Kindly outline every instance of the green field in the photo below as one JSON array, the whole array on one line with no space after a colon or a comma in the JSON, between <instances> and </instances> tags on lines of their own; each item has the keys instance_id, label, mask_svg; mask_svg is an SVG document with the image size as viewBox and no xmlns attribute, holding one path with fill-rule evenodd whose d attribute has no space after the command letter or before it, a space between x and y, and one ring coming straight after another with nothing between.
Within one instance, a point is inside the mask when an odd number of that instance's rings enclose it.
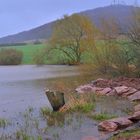
<instances>
[{"instance_id":1,"label":"green field","mask_svg":"<svg viewBox=\"0 0 140 140\"><path fill-rule=\"evenodd\" d=\"M44 48L47 48L47 45L45 44L26 44L28 45L16 46L10 46L0 47L1 49L3 48L7 49L9 48L13 48L22 52L23 53L23 57L22 64L36 64L33 59L34 56L41 53ZM65 58L63 54L62 52L61 54L61 52L57 50L53 50L50 54L45 53L46 58L45 56L45 64L64 64ZM88 56L90 55L85 53L82 57L82 62L89 61L90 57ZM128 43L130 42L126 41L120 41L121 45L122 46L127 48L129 46ZM97 41L96 44L98 47L103 46L103 42L101 41Z\"/></svg>"},{"instance_id":2,"label":"green field","mask_svg":"<svg viewBox=\"0 0 140 140\"><path fill-rule=\"evenodd\" d=\"M27 44L29 45L17 46L10 46L0 47L2 50L3 48L6 49L13 48L22 52L23 53L23 57L22 64L36 64L33 59L34 56L41 53L41 51L45 48L47 48L47 45L45 44ZM46 52L45 56L47 56L43 59L45 59L45 64L63 64L63 59L64 61L63 57L64 58L62 53L61 53L57 50L53 50L51 54L48 55Z\"/></svg>"}]
</instances>

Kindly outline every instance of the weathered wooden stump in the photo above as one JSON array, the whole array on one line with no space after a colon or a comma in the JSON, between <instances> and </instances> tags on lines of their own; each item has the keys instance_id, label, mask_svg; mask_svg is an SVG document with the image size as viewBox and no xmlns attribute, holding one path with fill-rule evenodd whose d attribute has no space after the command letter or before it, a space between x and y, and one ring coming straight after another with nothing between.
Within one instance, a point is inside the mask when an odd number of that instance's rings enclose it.
<instances>
[{"instance_id":1,"label":"weathered wooden stump","mask_svg":"<svg viewBox=\"0 0 140 140\"><path fill-rule=\"evenodd\" d=\"M64 93L58 91L54 91L46 90L45 93L48 98L48 100L49 100L51 105L53 109L53 111L58 111L61 107L65 105L64 94Z\"/></svg>"}]
</instances>

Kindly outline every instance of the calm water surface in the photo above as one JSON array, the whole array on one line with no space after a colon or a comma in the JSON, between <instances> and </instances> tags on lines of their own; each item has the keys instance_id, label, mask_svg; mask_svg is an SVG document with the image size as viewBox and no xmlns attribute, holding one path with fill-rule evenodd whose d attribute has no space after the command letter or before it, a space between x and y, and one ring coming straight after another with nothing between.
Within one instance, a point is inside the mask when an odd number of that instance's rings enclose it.
<instances>
[{"instance_id":1,"label":"calm water surface","mask_svg":"<svg viewBox=\"0 0 140 140\"><path fill-rule=\"evenodd\" d=\"M51 78L62 77L67 76L71 76L76 74L76 68L71 66L54 66L50 65L46 66L23 65L24 66L0 66L0 116L3 117L7 117L12 116L19 112L23 112L26 109L31 106L32 107L39 108L43 106L50 106L46 96L45 96L44 92L47 85L47 80Z\"/></svg>"}]
</instances>

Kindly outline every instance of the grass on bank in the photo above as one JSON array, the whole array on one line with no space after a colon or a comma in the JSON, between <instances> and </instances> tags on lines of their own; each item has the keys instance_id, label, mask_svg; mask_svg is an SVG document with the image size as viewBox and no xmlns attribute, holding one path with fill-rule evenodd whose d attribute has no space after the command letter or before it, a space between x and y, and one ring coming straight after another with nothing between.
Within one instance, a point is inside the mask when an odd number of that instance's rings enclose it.
<instances>
[{"instance_id":1,"label":"grass on bank","mask_svg":"<svg viewBox=\"0 0 140 140\"><path fill-rule=\"evenodd\" d=\"M71 111L77 112L88 113L92 111L93 111L93 110L95 107L96 106L92 103L88 103L84 105L78 105L71 109Z\"/></svg>"},{"instance_id":2,"label":"grass on bank","mask_svg":"<svg viewBox=\"0 0 140 140\"><path fill-rule=\"evenodd\" d=\"M112 140L127 140L133 137L138 136L140 137L140 129L136 129L132 130L127 130L124 132L117 134L119 135L114 136L111 138L109 139ZM137 138L137 140L138 140L138 139Z\"/></svg>"},{"instance_id":3,"label":"grass on bank","mask_svg":"<svg viewBox=\"0 0 140 140\"><path fill-rule=\"evenodd\" d=\"M60 111L55 112L45 107L41 108L40 110L41 114L43 117L50 116L55 117L59 116L64 115L67 113L72 113L77 112L84 113L88 113L92 111L93 111L93 110L95 107L95 105L91 103L88 103L84 105L76 105L72 108L70 108L65 112L58 112Z\"/></svg>"},{"instance_id":4,"label":"grass on bank","mask_svg":"<svg viewBox=\"0 0 140 140\"><path fill-rule=\"evenodd\" d=\"M98 114L90 115L90 119L91 118L94 120L99 121L103 121L111 119L118 117L117 116L105 113L102 113Z\"/></svg>"}]
</instances>

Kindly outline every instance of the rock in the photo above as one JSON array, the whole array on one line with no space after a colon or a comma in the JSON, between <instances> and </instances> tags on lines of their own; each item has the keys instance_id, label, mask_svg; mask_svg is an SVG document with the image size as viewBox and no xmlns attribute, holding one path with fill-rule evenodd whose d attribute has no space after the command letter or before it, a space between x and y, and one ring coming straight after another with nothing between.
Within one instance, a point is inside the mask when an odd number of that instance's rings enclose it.
<instances>
[{"instance_id":1,"label":"rock","mask_svg":"<svg viewBox=\"0 0 140 140\"><path fill-rule=\"evenodd\" d=\"M103 90L103 88L97 87L95 87L95 92L99 92Z\"/></svg>"},{"instance_id":2,"label":"rock","mask_svg":"<svg viewBox=\"0 0 140 140\"><path fill-rule=\"evenodd\" d=\"M105 79L99 78L96 80L91 81L92 84L95 85L99 82L101 81L105 82L103 81L107 81Z\"/></svg>"},{"instance_id":3,"label":"rock","mask_svg":"<svg viewBox=\"0 0 140 140\"><path fill-rule=\"evenodd\" d=\"M109 86L107 86L109 81L110 80L104 79L99 78L99 79L96 80L91 82L92 84L93 85L97 87L100 87L105 88Z\"/></svg>"},{"instance_id":4,"label":"rock","mask_svg":"<svg viewBox=\"0 0 140 140\"><path fill-rule=\"evenodd\" d=\"M108 94L107 92L107 96L113 96L117 95L117 93L115 89L112 89Z\"/></svg>"},{"instance_id":5,"label":"rock","mask_svg":"<svg viewBox=\"0 0 140 140\"><path fill-rule=\"evenodd\" d=\"M137 104L134 108L135 112L136 112L140 111L140 103L138 106Z\"/></svg>"},{"instance_id":6,"label":"rock","mask_svg":"<svg viewBox=\"0 0 140 140\"><path fill-rule=\"evenodd\" d=\"M125 86L121 86L113 88L115 89L118 95L123 95L121 94L125 93L129 91L129 88Z\"/></svg>"},{"instance_id":7,"label":"rock","mask_svg":"<svg viewBox=\"0 0 140 140\"><path fill-rule=\"evenodd\" d=\"M126 117L119 117L121 118L117 118L109 120L110 121L111 121L117 124L119 129L128 127L129 126L133 124L133 122Z\"/></svg>"},{"instance_id":8,"label":"rock","mask_svg":"<svg viewBox=\"0 0 140 140\"><path fill-rule=\"evenodd\" d=\"M95 92L99 92L103 90L105 88L101 88L93 86L90 84L86 84L88 85L83 85L78 87L77 89L76 87L76 92L81 93Z\"/></svg>"},{"instance_id":9,"label":"rock","mask_svg":"<svg viewBox=\"0 0 140 140\"><path fill-rule=\"evenodd\" d=\"M105 122L101 122L98 126L98 129L101 131L105 131L112 132L117 130L118 129L118 125L115 123L111 121L103 121Z\"/></svg>"},{"instance_id":10,"label":"rock","mask_svg":"<svg viewBox=\"0 0 140 140\"><path fill-rule=\"evenodd\" d=\"M125 97L129 96L137 92L137 89L130 87L129 86L129 91L122 94L124 95L121 96Z\"/></svg>"},{"instance_id":11,"label":"rock","mask_svg":"<svg viewBox=\"0 0 140 140\"><path fill-rule=\"evenodd\" d=\"M92 136L86 136L81 139L82 140L100 140Z\"/></svg>"},{"instance_id":12,"label":"rock","mask_svg":"<svg viewBox=\"0 0 140 140\"><path fill-rule=\"evenodd\" d=\"M54 111L58 111L62 106L64 106L65 103L64 98L64 93L57 91L54 92L49 90L47 90L45 92L47 97L48 97L49 102L50 100L50 104L51 104Z\"/></svg>"},{"instance_id":13,"label":"rock","mask_svg":"<svg viewBox=\"0 0 140 140\"><path fill-rule=\"evenodd\" d=\"M100 96L101 95L105 95L111 91L113 89L109 88L104 88L103 90L99 91Z\"/></svg>"},{"instance_id":14,"label":"rock","mask_svg":"<svg viewBox=\"0 0 140 140\"><path fill-rule=\"evenodd\" d=\"M139 121L140 119L140 111L137 111L139 112L135 112L132 116L129 117L130 120L135 121Z\"/></svg>"},{"instance_id":15,"label":"rock","mask_svg":"<svg viewBox=\"0 0 140 140\"><path fill-rule=\"evenodd\" d=\"M128 96L128 99L131 101L140 101L140 91L137 92L130 96Z\"/></svg>"},{"instance_id":16,"label":"rock","mask_svg":"<svg viewBox=\"0 0 140 140\"><path fill-rule=\"evenodd\" d=\"M109 120L102 122L98 125L99 130L104 131L112 132L117 130L118 129L125 128L133 124L133 122L127 118L123 117L119 117L121 118L117 118Z\"/></svg>"},{"instance_id":17,"label":"rock","mask_svg":"<svg viewBox=\"0 0 140 140\"><path fill-rule=\"evenodd\" d=\"M88 85L83 85L77 88L76 87L76 92L81 93L91 92L95 92L96 90L97 89L90 84L86 84Z\"/></svg>"}]
</instances>

